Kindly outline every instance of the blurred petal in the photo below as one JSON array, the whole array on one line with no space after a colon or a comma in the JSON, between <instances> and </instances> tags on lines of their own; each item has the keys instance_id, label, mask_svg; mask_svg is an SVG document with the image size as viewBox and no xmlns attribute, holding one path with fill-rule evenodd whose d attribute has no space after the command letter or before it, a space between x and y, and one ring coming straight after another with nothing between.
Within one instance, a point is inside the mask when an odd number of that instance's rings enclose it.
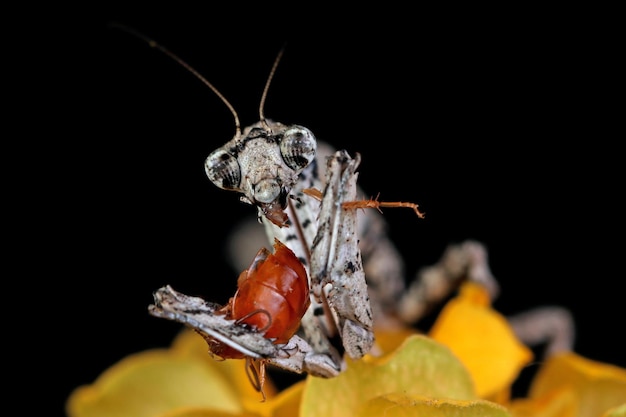
<instances>
[{"instance_id":1,"label":"blurred petal","mask_svg":"<svg viewBox=\"0 0 626 417\"><path fill-rule=\"evenodd\" d=\"M299 416L301 399L305 381L301 381L282 391L275 397L265 402L257 400L246 399L246 411L235 414L207 409L205 408L200 409L196 408L182 409L171 413L167 413L158 417L272 417Z\"/></svg>"},{"instance_id":2,"label":"blurred petal","mask_svg":"<svg viewBox=\"0 0 626 417\"><path fill-rule=\"evenodd\" d=\"M247 375L244 360L232 360L218 361L209 355L207 344L202 337L193 331L185 329L176 338L172 344L172 350L182 355L191 355L208 362L209 366L215 367L235 390L237 391L240 398L254 402L259 402L262 398L261 394L253 387ZM270 378L265 381L264 389L267 399L272 398L276 393L276 389Z\"/></svg>"},{"instance_id":3,"label":"blurred petal","mask_svg":"<svg viewBox=\"0 0 626 417\"><path fill-rule=\"evenodd\" d=\"M544 416L574 416L579 417L598 416L610 409L624 405L626 400L626 369L612 365L590 360L571 352L553 356L547 360L539 370L531 385L528 398L511 401L511 410L515 416L539 415ZM620 413L619 408L614 413Z\"/></svg>"},{"instance_id":4,"label":"blurred petal","mask_svg":"<svg viewBox=\"0 0 626 417\"><path fill-rule=\"evenodd\" d=\"M407 338L412 335L420 334L416 329L409 327L397 327L393 328L375 328L375 344L370 353L363 358L365 361L377 360L383 356L393 352L401 345L402 345Z\"/></svg>"},{"instance_id":5,"label":"blurred petal","mask_svg":"<svg viewBox=\"0 0 626 417\"><path fill-rule=\"evenodd\" d=\"M176 356L164 349L155 349L128 356L107 370L91 385L77 388L70 396L67 407L69 416L74 417L156 416L179 407L200 406L236 413L242 410L236 391L231 387L218 370L195 358Z\"/></svg>"},{"instance_id":6,"label":"blurred petal","mask_svg":"<svg viewBox=\"0 0 626 417\"><path fill-rule=\"evenodd\" d=\"M539 398L531 399L526 398L516 399L508 406L514 417L572 417L577 416L576 408L575 404L576 400L575 395L573 391L562 389L556 389Z\"/></svg>"},{"instance_id":7,"label":"blurred petal","mask_svg":"<svg viewBox=\"0 0 626 417\"><path fill-rule=\"evenodd\" d=\"M127 356L102 373L93 384L79 387L73 391L67 401L66 408L69 417L114 417L118 416L149 417L180 412L205 412L200 410L220 411L240 416L244 409L241 399L248 395L260 399L260 394L252 388L245 372L245 363L240 360L217 361L209 356L207 345L203 338L194 332L185 330L174 341L170 349L152 349ZM274 390L269 382L267 387L273 394Z\"/></svg>"},{"instance_id":8,"label":"blurred petal","mask_svg":"<svg viewBox=\"0 0 626 417\"><path fill-rule=\"evenodd\" d=\"M274 398L268 401L268 406L271 411L262 413L263 417L271 417L298 416L300 412L301 401L305 385L305 381L301 381L282 391Z\"/></svg>"},{"instance_id":9,"label":"blurred petal","mask_svg":"<svg viewBox=\"0 0 626 417\"><path fill-rule=\"evenodd\" d=\"M374 398L366 403L359 411L357 416L361 417L374 416L397 417L422 416L427 417L510 417L511 415L505 408L494 403L483 400L464 401L447 399L435 399L419 396L411 396L400 394L389 394Z\"/></svg>"},{"instance_id":10,"label":"blurred petal","mask_svg":"<svg viewBox=\"0 0 626 417\"><path fill-rule=\"evenodd\" d=\"M452 354L448 348L424 336L414 335L407 338L396 352L378 359L356 361L348 360L346 371L334 378L326 379L308 376L303 395L301 416L308 417L354 416L357 410L376 397L392 393L401 393L405 395L419 395L437 398L450 398L466 400L475 399L471 377L460 361Z\"/></svg>"},{"instance_id":11,"label":"blurred petal","mask_svg":"<svg viewBox=\"0 0 626 417\"><path fill-rule=\"evenodd\" d=\"M533 356L532 352L518 340L504 317L489 307L489 297L487 291L476 283L465 283L461 289L459 296L449 302L444 308L430 331L430 336L451 349L469 370L474 380L478 397L485 399L495 399L504 397L503 391L508 389L518 376L521 369L531 361Z\"/></svg>"},{"instance_id":12,"label":"blurred petal","mask_svg":"<svg viewBox=\"0 0 626 417\"><path fill-rule=\"evenodd\" d=\"M626 403L625 403L621 405L610 409L605 412L601 417L625 417L626 415Z\"/></svg>"},{"instance_id":13,"label":"blurred petal","mask_svg":"<svg viewBox=\"0 0 626 417\"><path fill-rule=\"evenodd\" d=\"M204 408L199 409L193 408L187 409L181 409L158 416L159 417L260 417L256 414L245 412L237 413L235 414L224 411L218 411L210 409Z\"/></svg>"}]
</instances>

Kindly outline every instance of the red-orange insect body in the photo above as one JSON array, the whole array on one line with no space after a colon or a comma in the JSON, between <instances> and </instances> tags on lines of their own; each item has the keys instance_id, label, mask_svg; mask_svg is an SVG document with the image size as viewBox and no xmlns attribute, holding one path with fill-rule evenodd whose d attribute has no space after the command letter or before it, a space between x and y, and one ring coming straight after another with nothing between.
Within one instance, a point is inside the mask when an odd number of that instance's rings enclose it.
<instances>
[{"instance_id":1,"label":"red-orange insect body","mask_svg":"<svg viewBox=\"0 0 626 417\"><path fill-rule=\"evenodd\" d=\"M306 270L291 250L279 241L275 239L274 248L276 253L272 254L264 248L259 251L250 268L240 274L238 281L238 290L234 297L231 308L232 317L265 332L264 336L269 339L275 339L273 343L280 344L285 343L295 334L300 324L300 320L310 305L309 286Z\"/></svg>"},{"instance_id":2,"label":"red-orange insect body","mask_svg":"<svg viewBox=\"0 0 626 417\"><path fill-rule=\"evenodd\" d=\"M225 314L231 319L236 320L238 324L244 324L264 333L264 337L272 340L276 344L286 343L297 331L302 317L310 305L309 284L306 271L301 263L290 249L276 239L274 245L275 253L270 253L265 247L260 250L248 269L243 271L238 278L238 290L234 296L224 308ZM210 345L213 354L224 359L243 359L245 355L232 347L214 341Z\"/></svg>"}]
</instances>

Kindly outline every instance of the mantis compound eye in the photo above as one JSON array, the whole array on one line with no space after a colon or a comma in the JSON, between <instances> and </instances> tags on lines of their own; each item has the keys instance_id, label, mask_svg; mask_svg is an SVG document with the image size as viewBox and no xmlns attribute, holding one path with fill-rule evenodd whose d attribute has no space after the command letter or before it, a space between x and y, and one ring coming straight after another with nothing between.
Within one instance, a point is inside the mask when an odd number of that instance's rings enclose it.
<instances>
[{"instance_id":1,"label":"mantis compound eye","mask_svg":"<svg viewBox=\"0 0 626 417\"><path fill-rule=\"evenodd\" d=\"M294 126L286 130L280 143L280 149L283 159L288 166L296 171L300 171L309 165L314 159L316 154L317 142L312 132L307 128L300 126Z\"/></svg>"},{"instance_id":2,"label":"mantis compound eye","mask_svg":"<svg viewBox=\"0 0 626 417\"><path fill-rule=\"evenodd\" d=\"M210 154L205 161L205 171L209 179L218 187L227 190L239 190L241 183L241 169L237 160L233 155L221 149L218 149Z\"/></svg>"}]
</instances>

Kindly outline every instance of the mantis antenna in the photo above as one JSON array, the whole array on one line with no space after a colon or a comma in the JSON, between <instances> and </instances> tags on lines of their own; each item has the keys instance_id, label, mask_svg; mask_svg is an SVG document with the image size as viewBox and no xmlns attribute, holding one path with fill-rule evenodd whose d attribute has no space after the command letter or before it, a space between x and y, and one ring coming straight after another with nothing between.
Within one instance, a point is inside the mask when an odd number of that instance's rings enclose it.
<instances>
[{"instance_id":1,"label":"mantis antenna","mask_svg":"<svg viewBox=\"0 0 626 417\"><path fill-rule=\"evenodd\" d=\"M259 109L259 113L260 121L268 128L265 117L264 112L264 107L269 88L270 85L282 56L284 52L285 47L283 46L276 57L266 83L261 97Z\"/></svg>"},{"instance_id":2,"label":"mantis antenna","mask_svg":"<svg viewBox=\"0 0 626 417\"><path fill-rule=\"evenodd\" d=\"M149 37L141 33L134 29L119 23L111 23L110 26L116 28L132 35L146 42L151 47L157 49L186 69L207 86L217 95L230 111L234 119L236 131L236 136L240 136L241 132L241 127L238 115L231 103L223 96L219 90L196 70L175 54ZM266 88L263 94L262 104L268 87L266 84ZM270 75L270 79L275 69L276 63Z\"/></svg>"}]
</instances>

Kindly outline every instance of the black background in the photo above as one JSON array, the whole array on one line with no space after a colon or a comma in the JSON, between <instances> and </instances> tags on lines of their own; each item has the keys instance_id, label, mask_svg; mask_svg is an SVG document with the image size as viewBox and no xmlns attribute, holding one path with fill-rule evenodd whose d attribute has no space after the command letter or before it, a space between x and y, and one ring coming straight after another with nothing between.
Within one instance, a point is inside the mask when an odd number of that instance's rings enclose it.
<instances>
[{"instance_id":1,"label":"black background","mask_svg":"<svg viewBox=\"0 0 626 417\"><path fill-rule=\"evenodd\" d=\"M505 315L544 305L559 305L571 309L577 322L576 352L591 359L626 366L621 341L623 287L622 161L617 146L618 136L607 128L617 114L602 95L611 89L611 61L584 25L553 25L554 21L495 21L455 23L440 15L436 24L424 26L427 16L418 19L338 16L332 24L305 18L298 11L280 18L260 9L243 17L232 12L151 10L141 13L105 9L73 19L58 19L25 53L38 62L29 81L45 93L34 103L48 134L25 141L30 151L26 169L37 178L26 192L37 199L31 223L37 229L28 242L29 262L15 280L29 282L30 264L43 282L29 289L44 297L54 338L38 338L39 349L60 348L54 355L41 355L42 363L54 377L54 396L60 407L74 387L93 382L102 371L129 353L168 345L181 326L147 315L153 291L163 285L223 303L234 292L237 273L226 261L226 237L241 219L253 214L253 209L239 202L237 195L219 190L206 179L203 164L208 154L233 136L233 117L214 94L183 68L134 37L106 25L111 22L124 23L158 40L210 80L236 108L243 125L257 121L260 95L273 60L286 41L286 50L264 107L267 118L308 126L318 138L362 155L360 182L364 190L385 200L416 201L427 214L421 221L408 210L385 210L390 234L406 260L407 277L438 260L447 244L470 238L483 242L489 251L491 269L503 288L494 306Z\"/></svg>"}]
</instances>

